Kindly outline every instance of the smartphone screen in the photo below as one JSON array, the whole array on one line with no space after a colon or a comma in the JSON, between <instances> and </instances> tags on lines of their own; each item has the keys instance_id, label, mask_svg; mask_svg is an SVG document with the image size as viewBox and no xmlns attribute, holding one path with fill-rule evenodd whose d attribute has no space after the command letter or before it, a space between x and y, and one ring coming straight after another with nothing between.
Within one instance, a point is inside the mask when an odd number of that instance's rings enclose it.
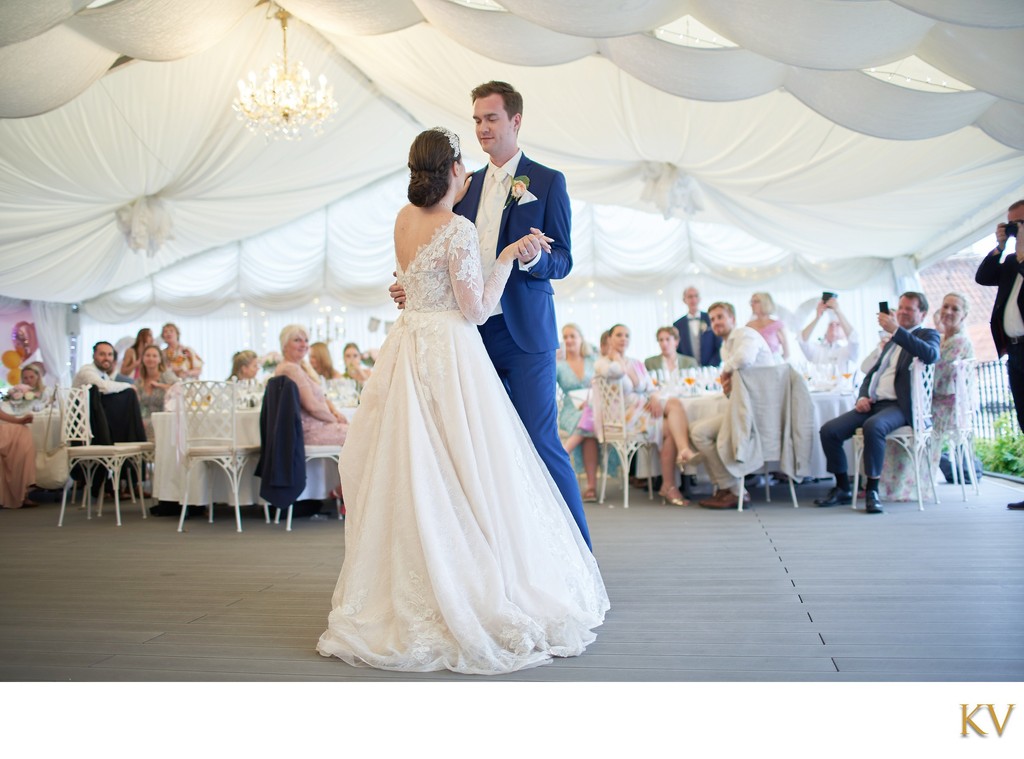
<instances>
[{"instance_id":1,"label":"smartphone screen","mask_svg":"<svg viewBox=\"0 0 1024 759\"><path fill-rule=\"evenodd\" d=\"M879 302L879 309L880 313L890 314L889 306L887 301Z\"/></svg>"}]
</instances>

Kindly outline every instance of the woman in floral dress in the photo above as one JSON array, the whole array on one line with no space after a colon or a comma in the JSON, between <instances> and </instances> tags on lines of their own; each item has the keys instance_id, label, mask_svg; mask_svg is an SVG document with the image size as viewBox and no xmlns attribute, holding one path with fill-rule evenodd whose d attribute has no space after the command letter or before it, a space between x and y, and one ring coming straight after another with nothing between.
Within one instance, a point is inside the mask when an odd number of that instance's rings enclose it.
<instances>
[{"instance_id":1,"label":"woman in floral dress","mask_svg":"<svg viewBox=\"0 0 1024 759\"><path fill-rule=\"evenodd\" d=\"M932 425L931 458L922 468L920 481L935 477L946 433L953 427L955 420L955 388L953 384L954 361L974 359L974 349L965 329L965 322L970 307L965 295L953 292L945 295L936 319L936 325L942 333L939 359L935 365L932 406ZM915 478L911 477L912 461L897 444L889 442L886 451L886 463L880 482L880 489L882 496L894 501L907 501L916 500Z\"/></svg>"}]
</instances>

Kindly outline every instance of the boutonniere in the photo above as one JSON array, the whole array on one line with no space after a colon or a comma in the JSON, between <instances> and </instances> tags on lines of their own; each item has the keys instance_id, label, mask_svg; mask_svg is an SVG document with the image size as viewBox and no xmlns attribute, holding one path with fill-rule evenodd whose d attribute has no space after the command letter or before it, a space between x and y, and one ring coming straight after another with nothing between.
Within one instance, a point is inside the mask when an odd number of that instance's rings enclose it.
<instances>
[{"instance_id":1,"label":"boutonniere","mask_svg":"<svg viewBox=\"0 0 1024 759\"><path fill-rule=\"evenodd\" d=\"M519 203L523 198L529 194L528 190L530 183L530 178L524 174L513 178L513 180L504 207L507 208L514 203Z\"/></svg>"},{"instance_id":2,"label":"boutonniere","mask_svg":"<svg viewBox=\"0 0 1024 759\"><path fill-rule=\"evenodd\" d=\"M708 326L705 322L701 321L700 324L700 334L704 334L707 330Z\"/></svg>"}]
</instances>

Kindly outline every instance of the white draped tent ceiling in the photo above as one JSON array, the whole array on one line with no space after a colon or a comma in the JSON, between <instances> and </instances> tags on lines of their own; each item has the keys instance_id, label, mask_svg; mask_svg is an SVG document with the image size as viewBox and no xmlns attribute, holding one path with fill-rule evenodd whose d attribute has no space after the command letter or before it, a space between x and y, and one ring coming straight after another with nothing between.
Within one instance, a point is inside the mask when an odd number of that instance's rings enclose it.
<instances>
[{"instance_id":1,"label":"white draped tent ceiling","mask_svg":"<svg viewBox=\"0 0 1024 759\"><path fill-rule=\"evenodd\" d=\"M290 309L320 293L355 305L379 303L392 277L391 226L404 195L408 144L421 128L442 123L460 132L469 163L485 160L473 136L469 90L483 80L514 82L526 101L520 141L532 158L564 170L574 202L573 245L578 275L559 284L559 297L587 288L637 295L696 276L751 283L791 275L844 288L940 259L984 235L1024 191L1024 5L1020 0L529 0L281 0L290 14L289 55L330 80L341 109L322 135L297 142L269 142L246 131L231 109L238 79L272 61L281 49L281 30L266 4L248 0L86 0L3 0L0 11L0 295L49 302L83 302L87 314L106 321L125 322L154 307L181 314L200 314L241 298L266 309ZM170 236L153 256L129 248L116 214L132 205L170 222Z\"/></svg>"}]
</instances>

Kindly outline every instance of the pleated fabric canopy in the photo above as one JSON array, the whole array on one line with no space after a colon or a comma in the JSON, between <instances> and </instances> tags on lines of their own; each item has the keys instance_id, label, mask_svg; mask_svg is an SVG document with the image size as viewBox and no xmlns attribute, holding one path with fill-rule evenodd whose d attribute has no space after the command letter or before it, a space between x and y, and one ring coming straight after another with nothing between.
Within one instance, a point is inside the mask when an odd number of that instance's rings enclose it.
<instances>
[{"instance_id":1,"label":"pleated fabric canopy","mask_svg":"<svg viewBox=\"0 0 1024 759\"><path fill-rule=\"evenodd\" d=\"M855 284L921 266L961 249L990 230L1012 201L1024 196L1024 4L1017 0L630 0L281 0L294 17L289 28L289 53L329 79L341 109L321 137L274 143L248 133L231 109L238 79L274 60L282 38L270 5L249 0L7 0L0 5L0 295L39 301L80 302L97 318L123 322L153 306L188 315L215 309L238 296L265 308L286 309L318 293L358 305L380 302L392 273L391 226L403 199L408 145L420 129L441 123L459 132L471 165L486 160L473 136L469 90L489 78L513 82L526 98L520 142L531 157L564 171L574 203L573 245L582 275L558 284L559 297L585 288L637 295L696 276L754 283L792 273L810 281ZM134 219L136 238L125 237L124 218Z\"/></svg>"}]
</instances>

